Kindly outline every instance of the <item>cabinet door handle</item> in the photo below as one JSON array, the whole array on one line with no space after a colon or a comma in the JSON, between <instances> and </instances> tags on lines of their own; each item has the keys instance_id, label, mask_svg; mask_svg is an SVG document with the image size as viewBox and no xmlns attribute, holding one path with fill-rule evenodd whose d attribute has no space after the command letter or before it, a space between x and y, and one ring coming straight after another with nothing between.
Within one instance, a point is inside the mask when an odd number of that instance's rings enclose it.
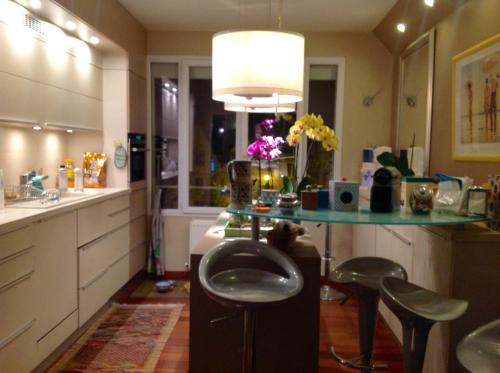
<instances>
[{"instance_id":1,"label":"cabinet door handle","mask_svg":"<svg viewBox=\"0 0 500 373\"><path fill-rule=\"evenodd\" d=\"M102 277L108 272L109 267L107 267L99 273L88 281L83 285L79 288L82 290L85 290Z\"/></svg>"},{"instance_id":2,"label":"cabinet door handle","mask_svg":"<svg viewBox=\"0 0 500 373\"><path fill-rule=\"evenodd\" d=\"M0 289L0 294L15 286L24 281L28 279L33 275L34 271L34 269L26 274L21 276L14 280L8 283L2 287Z\"/></svg>"},{"instance_id":3,"label":"cabinet door handle","mask_svg":"<svg viewBox=\"0 0 500 373\"><path fill-rule=\"evenodd\" d=\"M392 231L392 234L397 238L404 243L409 246L412 246L412 242L408 239L402 235L395 231Z\"/></svg>"},{"instance_id":4,"label":"cabinet door handle","mask_svg":"<svg viewBox=\"0 0 500 373\"><path fill-rule=\"evenodd\" d=\"M129 254L128 250L127 252L114 261L111 265L110 263L110 268L112 268L114 266L124 258L129 255Z\"/></svg>"},{"instance_id":5,"label":"cabinet door handle","mask_svg":"<svg viewBox=\"0 0 500 373\"><path fill-rule=\"evenodd\" d=\"M0 260L0 265L4 264L12 260L28 253L29 253L34 246L35 245L32 245L14 254L8 256Z\"/></svg>"},{"instance_id":6,"label":"cabinet door handle","mask_svg":"<svg viewBox=\"0 0 500 373\"><path fill-rule=\"evenodd\" d=\"M33 319L29 321L29 322L22 326L4 339L0 341L0 351L13 341L22 334L32 327L36 320L37 319Z\"/></svg>"},{"instance_id":7,"label":"cabinet door handle","mask_svg":"<svg viewBox=\"0 0 500 373\"><path fill-rule=\"evenodd\" d=\"M119 210L108 214L108 217L112 217L121 213L129 209L129 207L125 207L125 208Z\"/></svg>"},{"instance_id":8,"label":"cabinet door handle","mask_svg":"<svg viewBox=\"0 0 500 373\"><path fill-rule=\"evenodd\" d=\"M108 235L106 234L103 235L91 241L80 247L79 246L79 250L80 250L84 251L93 246L99 242L105 239Z\"/></svg>"},{"instance_id":9,"label":"cabinet door handle","mask_svg":"<svg viewBox=\"0 0 500 373\"><path fill-rule=\"evenodd\" d=\"M393 232L390 228L384 225L381 225L382 228L388 232Z\"/></svg>"}]
</instances>

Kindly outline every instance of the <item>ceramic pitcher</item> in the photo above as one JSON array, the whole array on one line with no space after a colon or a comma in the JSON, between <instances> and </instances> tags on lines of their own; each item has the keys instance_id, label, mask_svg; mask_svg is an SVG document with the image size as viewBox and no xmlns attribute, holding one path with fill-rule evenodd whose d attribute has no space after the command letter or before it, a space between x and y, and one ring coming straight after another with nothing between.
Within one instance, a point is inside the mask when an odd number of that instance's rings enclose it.
<instances>
[{"instance_id":1,"label":"ceramic pitcher","mask_svg":"<svg viewBox=\"0 0 500 373\"><path fill-rule=\"evenodd\" d=\"M252 203L252 191L251 168L251 161L245 160L233 160L228 163L227 168L230 183L231 199L231 207L238 208L243 208Z\"/></svg>"}]
</instances>

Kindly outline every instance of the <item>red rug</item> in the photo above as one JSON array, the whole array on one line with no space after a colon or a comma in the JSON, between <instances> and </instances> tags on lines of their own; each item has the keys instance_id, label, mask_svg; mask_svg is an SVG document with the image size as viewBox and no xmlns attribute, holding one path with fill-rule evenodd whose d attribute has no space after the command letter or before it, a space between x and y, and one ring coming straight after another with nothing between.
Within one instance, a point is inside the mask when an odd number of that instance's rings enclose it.
<instances>
[{"instance_id":1,"label":"red rug","mask_svg":"<svg viewBox=\"0 0 500 373\"><path fill-rule=\"evenodd\" d=\"M59 372L152 372L157 362L165 344L179 318L183 305L171 304L138 305L126 304L113 304L109 310L87 330L83 336L69 349L49 371L50 373Z\"/></svg>"}]
</instances>

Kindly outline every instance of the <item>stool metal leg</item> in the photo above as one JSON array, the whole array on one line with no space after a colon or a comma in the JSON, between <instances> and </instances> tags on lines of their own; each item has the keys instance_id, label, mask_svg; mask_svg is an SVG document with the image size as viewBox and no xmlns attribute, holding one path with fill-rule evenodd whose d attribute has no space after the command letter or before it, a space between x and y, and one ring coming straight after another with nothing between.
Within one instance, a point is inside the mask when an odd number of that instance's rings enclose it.
<instances>
[{"instance_id":1,"label":"stool metal leg","mask_svg":"<svg viewBox=\"0 0 500 373\"><path fill-rule=\"evenodd\" d=\"M242 373L254 373L254 355L255 323L256 315L255 311L251 310L245 310L244 313L243 349L242 356Z\"/></svg>"},{"instance_id":2,"label":"stool metal leg","mask_svg":"<svg viewBox=\"0 0 500 373\"><path fill-rule=\"evenodd\" d=\"M325 242L325 254L324 258L325 263L324 276L324 280L325 284L321 287L320 292L320 299L323 301L327 301L340 300L345 298L347 295L333 288L328 284L329 280L330 268L330 263L333 259L331 256L330 246L331 242L331 229L330 224L326 223Z\"/></svg>"},{"instance_id":3,"label":"stool metal leg","mask_svg":"<svg viewBox=\"0 0 500 373\"><path fill-rule=\"evenodd\" d=\"M403 337L404 373L421 373L423 368L425 357L428 335L432 326L433 326L434 322L420 318L410 320L400 320L403 327Z\"/></svg>"},{"instance_id":4,"label":"stool metal leg","mask_svg":"<svg viewBox=\"0 0 500 373\"><path fill-rule=\"evenodd\" d=\"M387 365L372 365L372 360L373 344L375 335L378 305L380 297L378 291L359 287L356 290L358 301L358 321L359 325L358 329L359 337L360 355L350 359L341 358L335 351L332 345L331 349L331 353L338 362L351 368L358 369L364 372L383 370L387 369Z\"/></svg>"}]
</instances>

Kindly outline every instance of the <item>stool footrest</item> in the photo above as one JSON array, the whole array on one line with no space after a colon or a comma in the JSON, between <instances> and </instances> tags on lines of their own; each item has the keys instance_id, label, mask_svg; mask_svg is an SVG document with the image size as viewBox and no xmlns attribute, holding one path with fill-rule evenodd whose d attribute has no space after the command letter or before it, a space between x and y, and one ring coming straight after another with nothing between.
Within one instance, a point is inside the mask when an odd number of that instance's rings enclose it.
<instances>
[{"instance_id":1,"label":"stool footrest","mask_svg":"<svg viewBox=\"0 0 500 373\"><path fill-rule=\"evenodd\" d=\"M380 371L387 370L388 366L385 364L376 364L378 365L373 364L367 365L358 364L356 363L363 359L365 355L359 355L349 359L341 358L336 352L333 346L331 346L330 349L332 355L337 362L347 367L354 369L365 371L369 370L370 371Z\"/></svg>"}]
</instances>

